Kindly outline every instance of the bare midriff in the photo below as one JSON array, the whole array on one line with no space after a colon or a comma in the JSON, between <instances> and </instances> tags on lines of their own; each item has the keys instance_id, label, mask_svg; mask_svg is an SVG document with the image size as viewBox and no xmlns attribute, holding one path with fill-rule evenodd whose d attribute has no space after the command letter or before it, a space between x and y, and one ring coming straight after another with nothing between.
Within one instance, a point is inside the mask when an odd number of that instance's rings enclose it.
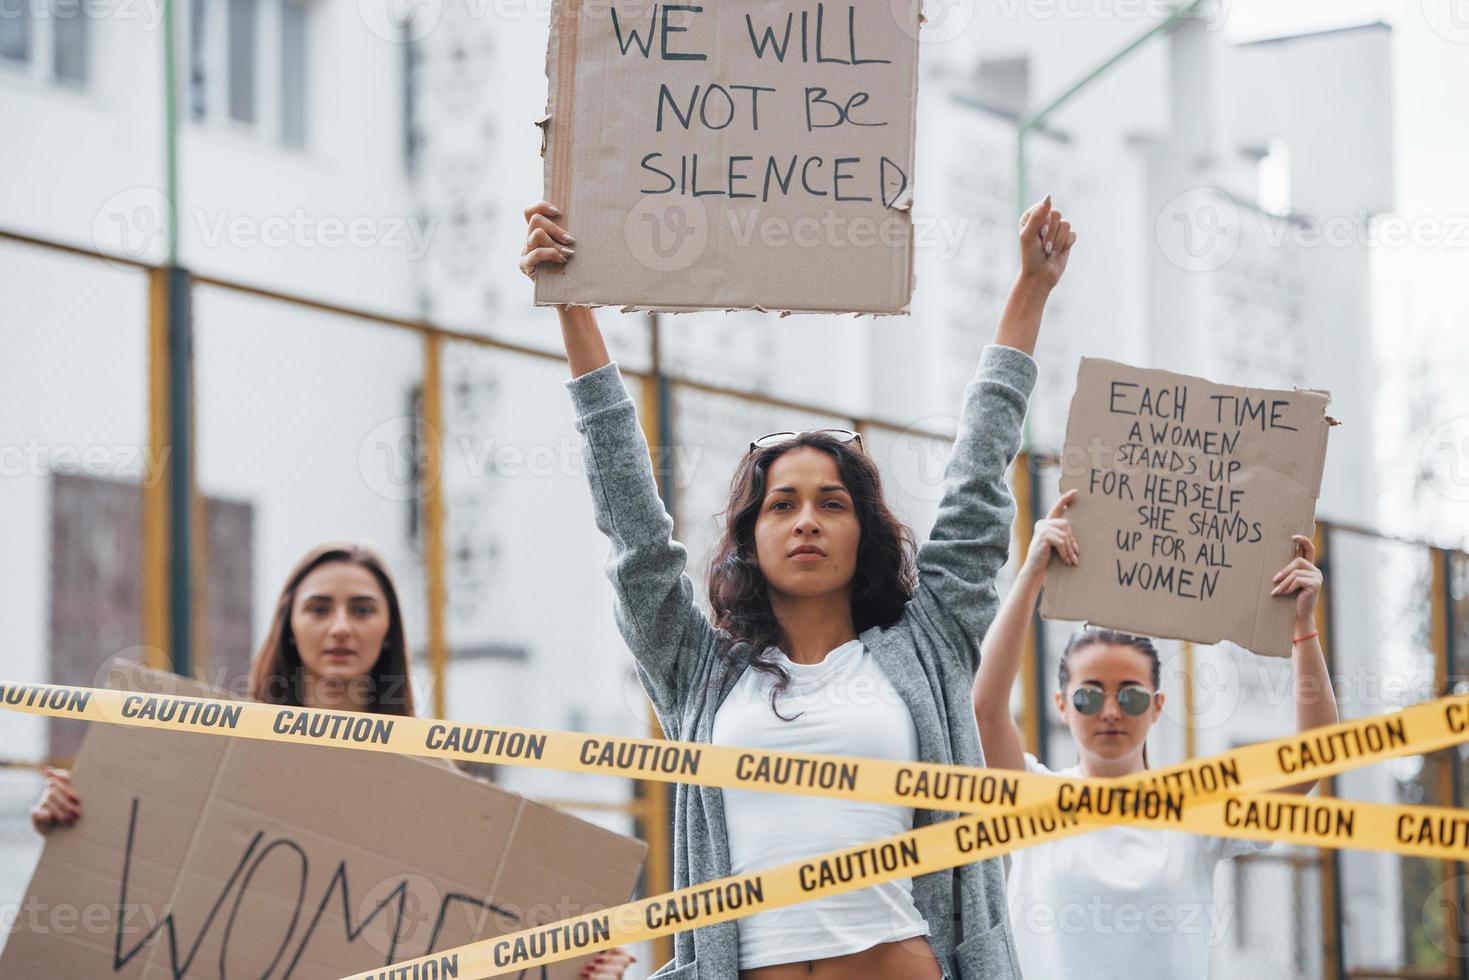
<instances>
[{"instance_id":1,"label":"bare midriff","mask_svg":"<svg viewBox=\"0 0 1469 980\"><path fill-rule=\"evenodd\" d=\"M863 951L842 956L791 963L740 971L740 980L867 980L941 980L942 972L926 937L916 937L905 940L880 944Z\"/></svg>"}]
</instances>

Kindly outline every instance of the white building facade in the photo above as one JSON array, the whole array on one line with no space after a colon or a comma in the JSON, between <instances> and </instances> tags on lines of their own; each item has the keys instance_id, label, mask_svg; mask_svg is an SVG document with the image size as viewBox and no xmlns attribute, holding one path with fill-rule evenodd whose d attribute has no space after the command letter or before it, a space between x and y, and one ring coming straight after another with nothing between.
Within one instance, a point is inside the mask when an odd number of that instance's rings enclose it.
<instances>
[{"instance_id":1,"label":"white building facade","mask_svg":"<svg viewBox=\"0 0 1469 980\"><path fill-rule=\"evenodd\" d=\"M1361 244L1313 244L1309 223L1392 210L1392 95L1389 32L1381 27L1237 46L1202 19L1144 46L1030 134L1029 197L1051 191L1081 232L1077 254L1047 317L1028 441L1037 452L1060 447L1078 357L1095 354L1240 384L1331 388L1342 427L1333 432L1319 514L1339 522L1374 523L1370 254ZM434 0L400 23L394 5L342 0L198 0L178 6L178 262L196 274L413 319L552 352L560 346L553 313L530 307L531 287L515 270L525 206L540 197L546 9L531 3ZM923 50L914 216L921 233L912 317L881 320L705 314L663 318L660 349L664 372L829 408L809 418L684 390L673 394L676 513L699 577L734 463L754 434L865 417L944 432L1015 274L1015 122L1149 26L1140 19L1086 23L1007 15L1003 5L934 17ZM646 730L647 710L615 628L563 383L564 364L453 342L443 355L450 660L446 711L458 720L633 734ZM247 510L250 646L259 640L283 576L299 554L325 538L353 538L379 545L397 574L414 649L425 643L426 591L412 418L421 411L422 341L415 333L200 283L194 287L197 473L203 495ZM141 272L0 240L0 334L13 357L0 358L0 446L36 448L0 481L0 619L11 628L6 677L52 680L56 473L79 469L102 480L138 484L155 472L147 457L147 284ZM102 18L38 14L0 24L0 114L8 143L0 165L0 228L155 263L167 260L163 34L155 10L119 0ZM1215 944L1215 975L1321 976L1319 924L1258 897L1316 883L1271 866L1243 878L1221 871L1220 900L1234 916ZM1196 728L1200 754L1290 731L1294 711L1278 697L1281 666L1239 651L1199 650L1194 683L1216 700ZM1396 861L1379 854L1350 854L1342 909L1356 957L1394 964ZM892 501L921 534L933 520L938 455L933 442L883 430L871 441L889 470ZM503 784L539 798L625 801L627 782L505 769ZM1359 599L1337 605L1337 671L1372 668L1373 604ZM652 364L646 316L601 313L617 359L636 371ZM10 829L0 835L0 881L22 888L37 842ZM33 761L48 754L45 726L0 716L10 758ZM1332 567L1340 596L1371 597L1375 574L1343 554ZM1171 711L1155 735L1154 758L1167 763L1184 755L1182 716ZM38 782L27 774L0 783L14 825ZM1386 774L1342 780L1341 795L1392 799ZM1177 662L1169 660L1164 685L1174 706L1184 704ZM1069 762L1065 733L1051 720L1051 762ZM1053 661L1069 630L1051 623L1045 639ZM124 570L136 555L126 542L109 552ZM96 473L72 461L98 449ZM628 833L626 819L588 814ZM1310 893L1289 908L1320 908ZM419 703L430 695L420 662Z\"/></svg>"}]
</instances>

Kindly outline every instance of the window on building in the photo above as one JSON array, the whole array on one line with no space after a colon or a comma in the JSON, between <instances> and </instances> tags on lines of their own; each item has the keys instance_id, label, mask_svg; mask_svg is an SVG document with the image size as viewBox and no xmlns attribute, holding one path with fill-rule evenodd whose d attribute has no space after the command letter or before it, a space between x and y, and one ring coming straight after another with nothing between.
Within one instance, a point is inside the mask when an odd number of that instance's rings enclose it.
<instances>
[{"instance_id":1,"label":"window on building","mask_svg":"<svg viewBox=\"0 0 1469 980\"><path fill-rule=\"evenodd\" d=\"M278 138L283 145L301 147L307 144L311 0L189 0L188 45L189 49L188 88L189 115L195 120L224 119Z\"/></svg>"},{"instance_id":2,"label":"window on building","mask_svg":"<svg viewBox=\"0 0 1469 980\"><path fill-rule=\"evenodd\" d=\"M300 0L284 0L282 8L281 29L281 135L284 144L297 147L304 146L306 137L307 75L307 12Z\"/></svg>"},{"instance_id":3,"label":"window on building","mask_svg":"<svg viewBox=\"0 0 1469 980\"><path fill-rule=\"evenodd\" d=\"M416 41L409 37L406 29L401 45L403 53L403 129L405 166L410 175L416 171L420 146L418 137L416 108L418 99L419 65L421 56Z\"/></svg>"},{"instance_id":4,"label":"window on building","mask_svg":"<svg viewBox=\"0 0 1469 980\"><path fill-rule=\"evenodd\" d=\"M88 82L89 48L88 18L84 14L81 0L53 0L51 21L52 31L53 73L57 80L82 85Z\"/></svg>"},{"instance_id":5,"label":"window on building","mask_svg":"<svg viewBox=\"0 0 1469 980\"><path fill-rule=\"evenodd\" d=\"M1259 160L1257 174L1258 186L1257 191L1258 201L1263 211L1281 216L1292 212L1290 159L1289 148L1285 141L1274 137L1270 142L1268 152Z\"/></svg>"},{"instance_id":6,"label":"window on building","mask_svg":"<svg viewBox=\"0 0 1469 980\"><path fill-rule=\"evenodd\" d=\"M27 64L31 59L31 42L34 23L27 0L11 0L0 6L0 59Z\"/></svg>"},{"instance_id":7,"label":"window on building","mask_svg":"<svg viewBox=\"0 0 1469 980\"><path fill-rule=\"evenodd\" d=\"M238 121L252 124L257 121L257 78L256 63L258 55L258 0L226 0L228 15L228 101L230 117Z\"/></svg>"},{"instance_id":8,"label":"window on building","mask_svg":"<svg viewBox=\"0 0 1469 980\"><path fill-rule=\"evenodd\" d=\"M189 84L188 89L189 111L192 118L199 121L205 118L207 105L207 50L208 0L189 0Z\"/></svg>"},{"instance_id":9,"label":"window on building","mask_svg":"<svg viewBox=\"0 0 1469 980\"><path fill-rule=\"evenodd\" d=\"M0 64L7 64L40 81L60 82L81 86L89 81L90 51L90 30L83 0L0 0Z\"/></svg>"}]
</instances>

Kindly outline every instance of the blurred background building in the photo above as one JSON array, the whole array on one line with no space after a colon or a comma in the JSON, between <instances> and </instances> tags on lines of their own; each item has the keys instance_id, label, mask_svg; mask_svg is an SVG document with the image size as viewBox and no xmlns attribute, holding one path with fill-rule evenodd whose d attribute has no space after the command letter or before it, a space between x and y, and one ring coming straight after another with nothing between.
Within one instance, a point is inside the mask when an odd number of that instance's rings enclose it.
<instances>
[{"instance_id":1,"label":"blurred background building","mask_svg":"<svg viewBox=\"0 0 1469 980\"><path fill-rule=\"evenodd\" d=\"M174 118L167 111L162 7L153 0L33 0L0 16L0 338L0 620L7 628L6 678L90 684L112 655L177 664L237 693L288 568L321 539L364 539L385 552L402 589L421 705L460 720L627 734L646 733L650 715L615 629L569 410L554 315L535 308L514 263L523 239L522 208L540 197L547 0L191 0L176 7ZM1469 222L1462 186L1469 132L1450 94L1469 84L1469 27L1432 3L1284 11L1264 3L1147 3L931 4L922 47L915 211L918 286L911 318L864 320L717 313L654 318L603 311L599 317L666 452L663 485L699 579L731 472L752 433L858 422L888 475L894 506L922 534L933 520L946 433L1011 282L1020 205L1051 192L1081 233L1077 255L1048 313L1018 490L1017 553L1050 500L1078 358L1099 355L1237 384L1330 388L1336 418L1318 515L1329 582L1329 645L1344 717L1377 713L1445 691L1469 649L1463 544L1469 531L1469 405L1454 384L1465 360L1463 279ZM1282 848L1220 869L1215 977L1465 977L1449 920L1434 898L1460 869L1381 854ZM1230 649L1164 644L1167 713L1152 754L1164 764L1292 731L1289 662ZM157 405L168 391L160 310L170 264L186 269L192 337L191 427L195 497L186 513L190 591L167 596L168 463ZM40 849L26 816L41 784L34 765L74 754L80 732L0 714L0 903L20 895ZM659 789L528 769L490 773L505 786L659 843ZM1449 802L1469 777L1463 753L1442 753L1342 776L1331 792L1363 800ZM1059 718L1042 710L1071 623L1043 629L1014 706L1034 751L1053 765L1072 762ZM181 604L189 608L186 645L170 642Z\"/></svg>"}]
</instances>

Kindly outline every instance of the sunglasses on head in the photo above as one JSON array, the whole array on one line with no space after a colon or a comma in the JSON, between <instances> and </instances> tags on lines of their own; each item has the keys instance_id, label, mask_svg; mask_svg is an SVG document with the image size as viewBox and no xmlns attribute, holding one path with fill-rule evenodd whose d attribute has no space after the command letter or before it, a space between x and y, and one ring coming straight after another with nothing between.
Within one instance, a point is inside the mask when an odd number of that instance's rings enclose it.
<instances>
[{"instance_id":1,"label":"sunglasses on head","mask_svg":"<svg viewBox=\"0 0 1469 980\"><path fill-rule=\"evenodd\" d=\"M763 436L751 442L749 452L774 447L796 439L803 435L817 433L828 436L841 443L854 443L859 451L863 450L862 439L859 433L847 429L835 428L818 428L802 432L790 431L775 432Z\"/></svg>"},{"instance_id":2,"label":"sunglasses on head","mask_svg":"<svg viewBox=\"0 0 1469 980\"><path fill-rule=\"evenodd\" d=\"M1149 710L1154 698L1159 692L1150 692L1141 686L1129 685L1120 689L1117 694L1118 706L1128 716L1140 716ZM1077 687L1072 696L1073 707L1080 713L1089 716L1098 714L1104 705L1106 698L1105 691L1098 687L1090 686Z\"/></svg>"}]
</instances>

